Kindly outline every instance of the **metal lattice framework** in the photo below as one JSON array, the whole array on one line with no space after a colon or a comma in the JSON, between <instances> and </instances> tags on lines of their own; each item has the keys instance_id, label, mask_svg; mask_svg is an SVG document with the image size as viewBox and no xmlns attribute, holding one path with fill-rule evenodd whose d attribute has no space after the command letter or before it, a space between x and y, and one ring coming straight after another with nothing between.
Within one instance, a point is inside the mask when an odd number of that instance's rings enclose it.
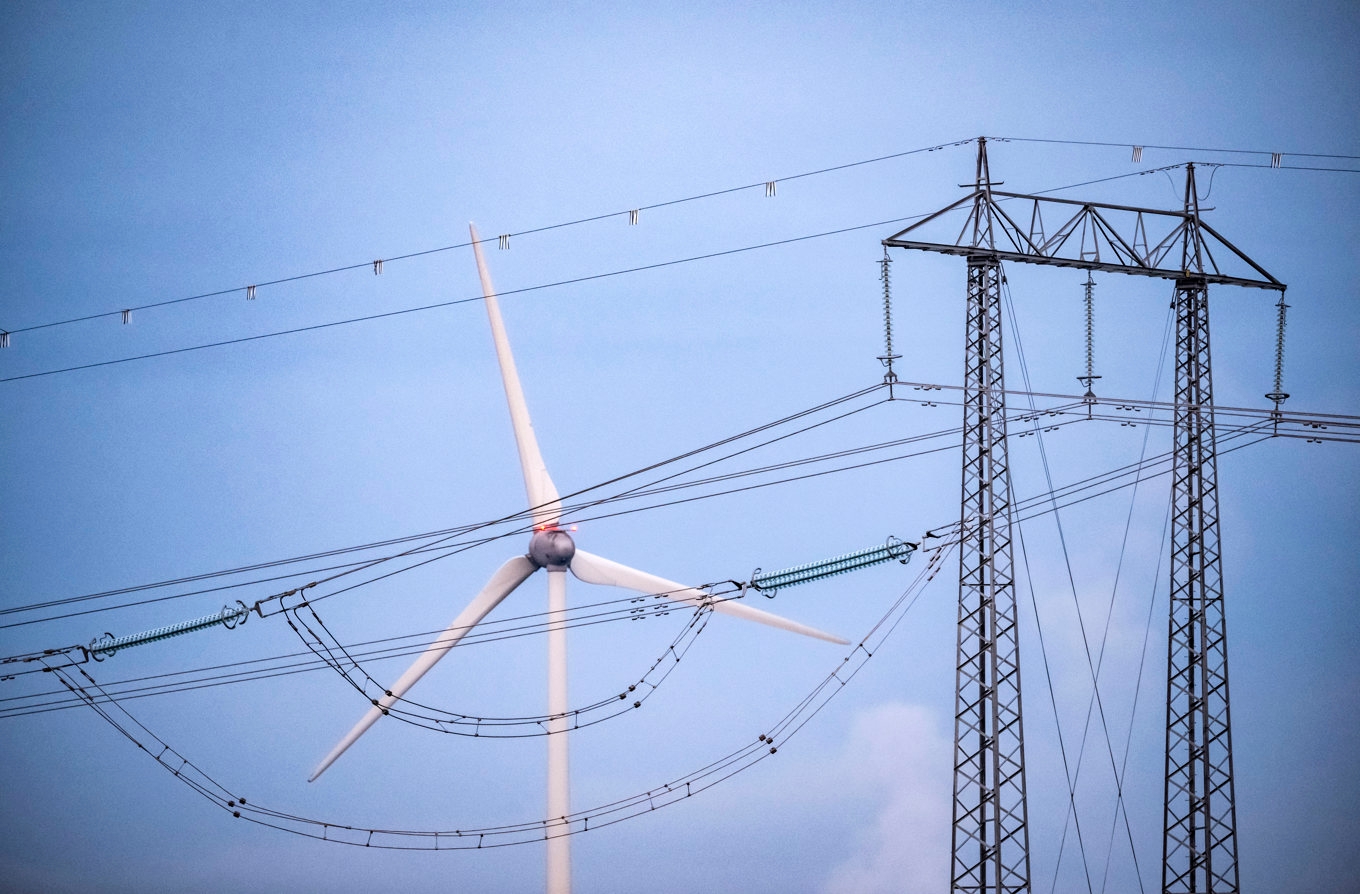
<instances>
[{"instance_id":1,"label":"metal lattice framework","mask_svg":"<svg viewBox=\"0 0 1360 894\"><path fill-rule=\"evenodd\" d=\"M1029 892L1030 885L1019 659L1011 548L1010 482L1005 440L999 265L1004 260L1173 279L1177 320L1175 442L1164 818L1163 891L1167 894L1235 894L1239 892L1225 619L1220 552L1207 293L1209 283L1284 291L1285 286L1201 220L1192 165L1187 165L1185 208L1175 211L1099 204L993 190L984 138L978 138L977 177L968 195L883 241L882 245L965 256L968 263L968 289L956 698L952 892ZM964 216L939 238L925 238L949 220L952 211Z\"/></svg>"},{"instance_id":2,"label":"metal lattice framework","mask_svg":"<svg viewBox=\"0 0 1360 894\"><path fill-rule=\"evenodd\" d=\"M965 380L959 611L957 648L951 891L958 892L1026 892L1030 881L1018 634L1013 573L1010 480L1007 458L999 263L988 257L972 257L968 264L968 316Z\"/></svg>"},{"instance_id":3,"label":"metal lattice framework","mask_svg":"<svg viewBox=\"0 0 1360 894\"><path fill-rule=\"evenodd\" d=\"M1177 327L1175 438L1172 492L1171 575L1168 662L1164 820L1163 887L1165 894L1235 894L1239 891L1226 628L1222 579L1207 285L1200 275L1177 280L1174 303ZM1186 206L1191 210L1197 202L1192 167L1187 177ZM1192 245L1185 245L1185 268L1198 269Z\"/></svg>"}]
</instances>

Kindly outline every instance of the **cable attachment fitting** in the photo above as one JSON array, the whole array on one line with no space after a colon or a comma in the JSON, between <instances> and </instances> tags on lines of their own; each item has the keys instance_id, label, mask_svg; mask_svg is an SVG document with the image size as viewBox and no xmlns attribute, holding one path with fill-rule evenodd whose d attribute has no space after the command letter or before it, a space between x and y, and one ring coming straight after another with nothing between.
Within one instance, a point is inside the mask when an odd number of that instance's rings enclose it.
<instances>
[{"instance_id":1,"label":"cable attachment fitting","mask_svg":"<svg viewBox=\"0 0 1360 894\"><path fill-rule=\"evenodd\" d=\"M757 567L752 572L750 581L739 583L740 593L743 598L749 589L754 589L759 592L768 599L774 599L778 591L777 587L761 587L754 582L763 577L763 568Z\"/></svg>"},{"instance_id":2,"label":"cable attachment fitting","mask_svg":"<svg viewBox=\"0 0 1360 894\"><path fill-rule=\"evenodd\" d=\"M233 629L245 623L248 619L251 608L246 606L244 602L237 600L235 607L225 603L220 613L221 624L228 629Z\"/></svg>"},{"instance_id":3,"label":"cable attachment fitting","mask_svg":"<svg viewBox=\"0 0 1360 894\"><path fill-rule=\"evenodd\" d=\"M877 357L887 370L884 377L884 382L890 384L896 382L897 378L893 369L893 360L900 359L901 355L894 353L892 341L892 318L890 272L891 259L885 244L883 258L878 262L881 268L880 279L883 285L883 303L885 346L885 354Z\"/></svg>"},{"instance_id":4,"label":"cable attachment fitting","mask_svg":"<svg viewBox=\"0 0 1360 894\"><path fill-rule=\"evenodd\" d=\"M97 662L101 662L105 656L111 656L116 653L115 638L112 633L106 631L102 637L96 637L92 639L87 647L83 649L87 656Z\"/></svg>"}]
</instances>

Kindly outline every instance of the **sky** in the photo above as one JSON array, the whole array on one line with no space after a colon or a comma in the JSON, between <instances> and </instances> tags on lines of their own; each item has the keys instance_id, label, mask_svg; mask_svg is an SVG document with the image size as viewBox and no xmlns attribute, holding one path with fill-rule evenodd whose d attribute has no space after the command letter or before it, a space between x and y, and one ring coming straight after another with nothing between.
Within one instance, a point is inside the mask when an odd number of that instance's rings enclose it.
<instances>
[{"instance_id":1,"label":"sky","mask_svg":"<svg viewBox=\"0 0 1360 894\"><path fill-rule=\"evenodd\" d=\"M142 590L147 585L513 517L526 503L467 233L470 220L491 240L486 251L545 461L563 493L580 491L881 383L882 239L960 196L985 135L993 177L1008 189L1146 207L1178 208L1184 171L1138 172L1195 161L1206 220L1287 286L1286 410L1360 414L1357 174L1359 149L1360 15L1352 4L1141 4L1127 12L1082 4L690 4L666 11L630 5L8 3L0 17L0 328L11 333L0 362L0 658L183 622L306 584L342 557ZM683 802L572 838L577 891L928 892L948 884L957 558L916 590L917 558L747 600L857 642L885 616L899 623L853 680L766 759ZM1347 892L1360 870L1356 581L1360 458L1353 444L1269 438L1219 459L1242 889ZM1165 476L1026 521L1019 603L1034 890L1153 891L1160 873L1166 647ZM48 673L0 679L0 886L8 890L542 890L542 845L434 853L343 846L244 822L199 797L86 706L38 712L61 689ZM306 776L367 706L362 695L326 668L119 702L148 731L248 802L342 826L460 830L543 819L544 740L455 737L384 719L315 784ZM958 519L959 444L955 434L921 443L938 451L849 470L846 459L797 467L830 473L777 484L789 471L706 484L573 517L579 547L687 584L726 581L923 534ZM584 808L647 791L756 740L838 667L851 650L716 616L642 708L571 734L573 804ZM344 644L441 630L526 537L501 520L444 558L350 590L353 574L310 590L325 626ZM945 431L960 423L955 393L898 386L806 417L818 423L676 478L682 483ZM1008 264L1008 384L1016 390L1072 395L1085 366L1082 272ZM894 372L904 382L961 384L965 273L961 258L895 252L892 267ZM1096 275L1094 362L1102 396L1168 400L1166 280ZM479 716L534 715L545 709L543 637L532 634L455 650L411 694L424 704ZM1027 498L1170 449L1169 430L1128 412L1129 425L1090 420L1010 442L1014 493ZM1214 389L1219 406L1267 408L1274 366L1274 293L1212 287ZM301 651L283 614L122 651L82 669L103 685ZM610 697L666 653L688 613L571 631L572 701ZM489 622L543 612L542 575L514 592ZM1096 655L1105 723L1087 718ZM572 580L574 606L617 598ZM410 657L364 665L390 681Z\"/></svg>"}]
</instances>

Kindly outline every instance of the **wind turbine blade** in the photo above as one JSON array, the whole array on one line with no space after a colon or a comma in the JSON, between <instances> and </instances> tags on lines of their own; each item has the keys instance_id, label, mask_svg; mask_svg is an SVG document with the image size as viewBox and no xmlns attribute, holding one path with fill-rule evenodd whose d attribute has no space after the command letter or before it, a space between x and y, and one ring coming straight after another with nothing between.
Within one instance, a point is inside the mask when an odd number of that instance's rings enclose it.
<instances>
[{"instance_id":1,"label":"wind turbine blade","mask_svg":"<svg viewBox=\"0 0 1360 894\"><path fill-rule=\"evenodd\" d=\"M313 782L379 719L386 710L403 695L500 602L529 577L538 568L525 556L519 556L508 561L501 566L482 590L412 665L321 762L308 779Z\"/></svg>"},{"instance_id":2,"label":"wind turbine blade","mask_svg":"<svg viewBox=\"0 0 1360 894\"><path fill-rule=\"evenodd\" d=\"M698 607L709 599L707 593L623 565L577 548L571 562L570 569L577 578L587 583L619 587L643 593L661 595L674 601ZM713 602L713 611L838 644L848 644L847 640L738 602L729 600Z\"/></svg>"},{"instance_id":3,"label":"wind turbine blade","mask_svg":"<svg viewBox=\"0 0 1360 894\"><path fill-rule=\"evenodd\" d=\"M560 496L549 475L539 449L496 296L481 248L479 235L474 225L470 224L469 229L512 423L529 502L535 526L551 526L557 523L561 514Z\"/></svg>"}]
</instances>

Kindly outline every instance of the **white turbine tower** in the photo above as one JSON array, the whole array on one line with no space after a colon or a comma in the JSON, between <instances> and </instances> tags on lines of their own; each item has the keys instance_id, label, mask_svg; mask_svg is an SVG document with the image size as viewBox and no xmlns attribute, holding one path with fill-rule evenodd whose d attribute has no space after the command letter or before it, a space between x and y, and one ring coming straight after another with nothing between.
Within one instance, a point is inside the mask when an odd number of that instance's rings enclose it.
<instances>
[{"instance_id":1,"label":"white turbine tower","mask_svg":"<svg viewBox=\"0 0 1360 894\"><path fill-rule=\"evenodd\" d=\"M486 586L318 765L308 781L315 780L502 600L540 568L547 571L549 619L547 635L548 668L547 777L547 891L551 894L569 894L571 885L569 831L568 718L566 636L566 573L568 569L584 583L613 586L646 594L658 594L677 602L696 607L711 601L706 593L577 549L570 534L560 528L561 498L550 478L538 446L500 312L475 227L470 225L471 237L509 409L534 526L527 554L509 559L495 573ZM734 601L711 602L714 611L844 645L848 641Z\"/></svg>"}]
</instances>

